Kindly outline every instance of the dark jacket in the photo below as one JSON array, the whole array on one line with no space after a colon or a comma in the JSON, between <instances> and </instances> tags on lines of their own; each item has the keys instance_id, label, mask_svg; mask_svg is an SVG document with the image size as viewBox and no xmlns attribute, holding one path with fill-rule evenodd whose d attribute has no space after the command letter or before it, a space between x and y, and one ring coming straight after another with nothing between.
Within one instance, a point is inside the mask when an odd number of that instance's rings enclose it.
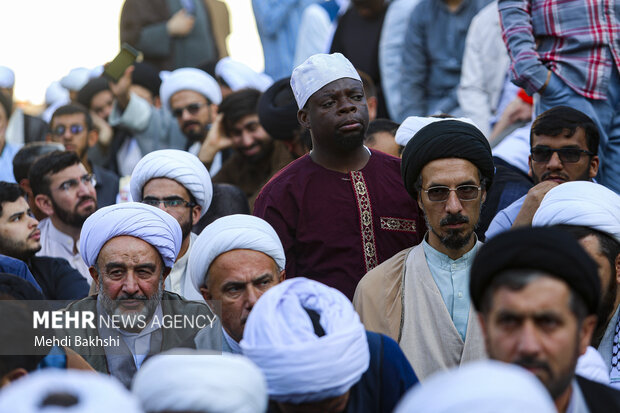
<instances>
[{"instance_id":1,"label":"dark jacket","mask_svg":"<svg viewBox=\"0 0 620 413\"><path fill-rule=\"evenodd\" d=\"M119 177L113 172L93 163L92 165L92 169L97 181L97 183L95 187L97 195L97 208L101 208L107 206L115 204L117 195L119 192Z\"/></svg>"},{"instance_id":2,"label":"dark jacket","mask_svg":"<svg viewBox=\"0 0 620 413\"><path fill-rule=\"evenodd\" d=\"M27 263L28 266L39 285L46 299L51 300L78 300L88 296L89 286L86 279L63 258L33 256Z\"/></svg>"},{"instance_id":3,"label":"dark jacket","mask_svg":"<svg viewBox=\"0 0 620 413\"><path fill-rule=\"evenodd\" d=\"M620 412L620 391L608 386L584 378L580 376L576 376L577 382L582 392L588 407L591 413L603 413Z\"/></svg>"}]
</instances>

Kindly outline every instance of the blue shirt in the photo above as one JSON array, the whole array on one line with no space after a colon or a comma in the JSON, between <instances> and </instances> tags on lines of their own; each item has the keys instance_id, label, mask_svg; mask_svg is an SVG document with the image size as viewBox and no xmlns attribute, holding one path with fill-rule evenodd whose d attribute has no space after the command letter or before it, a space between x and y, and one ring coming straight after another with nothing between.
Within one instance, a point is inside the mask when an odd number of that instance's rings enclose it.
<instances>
[{"instance_id":1,"label":"blue shirt","mask_svg":"<svg viewBox=\"0 0 620 413\"><path fill-rule=\"evenodd\" d=\"M476 245L468 252L456 260L453 260L446 255L432 248L425 239L422 243L427 263L434 280L440 291L444 302L453 322L463 341L465 340L471 301L469 293L469 271L477 250Z\"/></svg>"},{"instance_id":2,"label":"blue shirt","mask_svg":"<svg viewBox=\"0 0 620 413\"><path fill-rule=\"evenodd\" d=\"M11 274L19 277L29 282L40 292L42 292L41 288L33 276L26 264L20 260L4 255L0 255L0 273L6 273Z\"/></svg>"},{"instance_id":3,"label":"blue shirt","mask_svg":"<svg viewBox=\"0 0 620 413\"><path fill-rule=\"evenodd\" d=\"M485 238L487 241L491 238L511 228L525 200L526 194L502 210L498 212L491 222L485 234Z\"/></svg>"},{"instance_id":4,"label":"blue shirt","mask_svg":"<svg viewBox=\"0 0 620 413\"><path fill-rule=\"evenodd\" d=\"M15 183L16 181L13 174L13 167L12 162L15 155L21 147L6 143L0 155L0 181L3 181Z\"/></svg>"}]
</instances>

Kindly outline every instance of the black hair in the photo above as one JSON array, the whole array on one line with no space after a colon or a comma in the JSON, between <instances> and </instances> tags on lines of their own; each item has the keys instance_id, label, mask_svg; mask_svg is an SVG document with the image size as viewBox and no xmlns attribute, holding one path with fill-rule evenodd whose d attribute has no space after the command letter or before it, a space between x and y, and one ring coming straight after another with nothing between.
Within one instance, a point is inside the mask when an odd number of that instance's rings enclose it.
<instances>
[{"instance_id":1,"label":"black hair","mask_svg":"<svg viewBox=\"0 0 620 413\"><path fill-rule=\"evenodd\" d=\"M45 142L32 142L27 144L18 151L14 157L12 162L13 166L13 172L16 182L20 183L22 179L27 179L30 166L34 163L37 158L46 153L59 150L64 150L63 145L59 143Z\"/></svg>"},{"instance_id":2,"label":"black hair","mask_svg":"<svg viewBox=\"0 0 620 413\"><path fill-rule=\"evenodd\" d=\"M384 118L379 118L370 122L366 133L365 142L370 143L374 142L374 138L372 135L379 132L387 132L394 136L397 130L400 125L392 120Z\"/></svg>"},{"instance_id":3,"label":"black hair","mask_svg":"<svg viewBox=\"0 0 620 413\"><path fill-rule=\"evenodd\" d=\"M258 102L261 95L261 92L255 89L247 88L232 93L224 98L218 108L218 112L223 114L223 123L226 133L229 134L234 124L246 116L258 114Z\"/></svg>"},{"instance_id":4,"label":"black hair","mask_svg":"<svg viewBox=\"0 0 620 413\"><path fill-rule=\"evenodd\" d=\"M367 99L371 97L377 97L377 89L375 83L369 74L361 70L356 69L362 81L364 93Z\"/></svg>"},{"instance_id":5,"label":"black hair","mask_svg":"<svg viewBox=\"0 0 620 413\"><path fill-rule=\"evenodd\" d=\"M88 109L84 106L78 103L73 103L62 106L55 110L50 120L50 129L55 118L60 116L78 114L83 114L85 118L85 121L88 132L89 131L93 130L94 126L92 118Z\"/></svg>"},{"instance_id":6,"label":"black hair","mask_svg":"<svg viewBox=\"0 0 620 413\"><path fill-rule=\"evenodd\" d=\"M31 188L33 192L34 196L41 194L51 196L50 183L50 175L57 173L69 167L80 163L81 162L77 154L72 151L54 151L43 155L35 161L29 171L29 179Z\"/></svg>"},{"instance_id":7,"label":"black hair","mask_svg":"<svg viewBox=\"0 0 620 413\"><path fill-rule=\"evenodd\" d=\"M586 137L586 142L588 150L596 155L598 151L600 137L598 128L591 118L582 112L567 106L556 106L540 114L534 121L531 127L530 140L530 146L532 146L534 135L545 135L555 137L559 136L572 137L578 128L584 129Z\"/></svg>"},{"instance_id":8,"label":"black hair","mask_svg":"<svg viewBox=\"0 0 620 413\"><path fill-rule=\"evenodd\" d=\"M0 181L0 218L2 215L2 208L4 203L9 202L15 202L20 197L26 196L23 190L18 184L2 181Z\"/></svg>"}]
</instances>

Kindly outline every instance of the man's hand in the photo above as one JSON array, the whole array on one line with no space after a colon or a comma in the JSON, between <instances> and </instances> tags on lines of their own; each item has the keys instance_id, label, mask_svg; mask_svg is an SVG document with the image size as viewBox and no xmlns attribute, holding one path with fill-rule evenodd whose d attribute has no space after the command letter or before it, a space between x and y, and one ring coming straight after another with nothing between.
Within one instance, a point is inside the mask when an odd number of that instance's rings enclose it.
<instances>
[{"instance_id":1,"label":"man's hand","mask_svg":"<svg viewBox=\"0 0 620 413\"><path fill-rule=\"evenodd\" d=\"M531 188L528 192L520 211L511 227L514 228L524 226L531 226L533 217L540 205L544 197L552 188L556 187L559 183L552 181L543 181Z\"/></svg>"},{"instance_id":2,"label":"man's hand","mask_svg":"<svg viewBox=\"0 0 620 413\"><path fill-rule=\"evenodd\" d=\"M172 16L167 22L166 27L168 34L172 37L184 37L188 35L194 27L195 21L195 17L187 13L185 9L181 9Z\"/></svg>"},{"instance_id":3,"label":"man's hand","mask_svg":"<svg viewBox=\"0 0 620 413\"><path fill-rule=\"evenodd\" d=\"M117 83L111 80L110 79L109 84L110 89L116 100L120 110L122 111L126 108L129 103L130 97L130 88L132 85L132 80L131 76L134 69L133 65L127 68Z\"/></svg>"},{"instance_id":4,"label":"man's hand","mask_svg":"<svg viewBox=\"0 0 620 413\"><path fill-rule=\"evenodd\" d=\"M106 147L111 143L113 136L113 130L111 126L102 118L91 111L90 113L93 121L94 126L98 133L98 142L102 145Z\"/></svg>"},{"instance_id":5,"label":"man's hand","mask_svg":"<svg viewBox=\"0 0 620 413\"><path fill-rule=\"evenodd\" d=\"M215 156L219 151L232 146L232 141L229 137L225 135L222 119L223 119L223 114L219 113L216 117L215 121L211 126L206 138L203 143L199 152L198 157L202 162L208 165L212 163Z\"/></svg>"},{"instance_id":6,"label":"man's hand","mask_svg":"<svg viewBox=\"0 0 620 413\"><path fill-rule=\"evenodd\" d=\"M525 102L521 98L517 97L507 105L500 118L496 123L493 128L490 139L492 146L494 146L495 141L502 133L506 128L515 123L521 121L528 121L532 119L533 106Z\"/></svg>"}]
</instances>

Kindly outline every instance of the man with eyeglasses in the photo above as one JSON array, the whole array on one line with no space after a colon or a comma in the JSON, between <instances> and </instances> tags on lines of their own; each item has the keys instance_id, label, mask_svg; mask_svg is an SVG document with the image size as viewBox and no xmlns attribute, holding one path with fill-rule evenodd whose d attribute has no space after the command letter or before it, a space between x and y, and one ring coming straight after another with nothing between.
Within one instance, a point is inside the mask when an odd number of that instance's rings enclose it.
<instances>
[{"instance_id":1,"label":"man with eyeglasses","mask_svg":"<svg viewBox=\"0 0 620 413\"><path fill-rule=\"evenodd\" d=\"M88 217L96 211L97 207L96 180L94 175L89 173L75 151L54 151L40 157L31 167L29 173L29 179L36 205L47 217L39 222L41 249L36 256L58 257L66 259L73 268L77 269L90 285L92 279L86 265L82 259L79 249L80 232L83 224Z\"/></svg>"},{"instance_id":2,"label":"man with eyeglasses","mask_svg":"<svg viewBox=\"0 0 620 413\"><path fill-rule=\"evenodd\" d=\"M47 136L47 141L63 144L66 150L75 152L88 173L96 176L97 180L95 186L99 207L115 204L119 189L119 177L113 172L89 160L89 149L96 145L98 138L98 132L94 127L92 117L86 108L78 104L68 104L59 108L54 112L50 121L50 131Z\"/></svg>"},{"instance_id":3,"label":"man with eyeglasses","mask_svg":"<svg viewBox=\"0 0 620 413\"><path fill-rule=\"evenodd\" d=\"M181 227L182 237L181 247L171 271L165 282L165 289L188 298L189 293L193 292L194 288L188 274L189 253L197 237L192 231L192 227L205 215L210 206L213 195L213 189L210 176L204 165L196 156L184 151L169 149L152 152L143 157L138 163L134 169L131 177L130 188L132 199L161 209L175 218Z\"/></svg>"},{"instance_id":4,"label":"man with eyeglasses","mask_svg":"<svg viewBox=\"0 0 620 413\"><path fill-rule=\"evenodd\" d=\"M494 176L494 166L488 141L479 129L469 122L455 119L436 119L419 130L407 143L402 156L402 176L407 190L424 212L429 230L421 244L401 251L365 275L358 285L353 302L367 330L386 334L398 342L421 381L436 371L456 366L486 356L479 323L472 308L468 292L470 267L480 244L474 231L478 222L481 208ZM418 118L408 118L400 128L411 128Z\"/></svg>"},{"instance_id":5,"label":"man with eyeglasses","mask_svg":"<svg viewBox=\"0 0 620 413\"><path fill-rule=\"evenodd\" d=\"M529 157L530 174L535 184L525 195L498 213L491 222L485 235L488 239L513 227L530 226L533 218L545 195L553 188L565 182L578 181L592 181L599 169L598 149L599 145L599 130L590 117L575 109L565 106L557 106L540 114L532 124L530 137L531 153Z\"/></svg>"}]
</instances>

